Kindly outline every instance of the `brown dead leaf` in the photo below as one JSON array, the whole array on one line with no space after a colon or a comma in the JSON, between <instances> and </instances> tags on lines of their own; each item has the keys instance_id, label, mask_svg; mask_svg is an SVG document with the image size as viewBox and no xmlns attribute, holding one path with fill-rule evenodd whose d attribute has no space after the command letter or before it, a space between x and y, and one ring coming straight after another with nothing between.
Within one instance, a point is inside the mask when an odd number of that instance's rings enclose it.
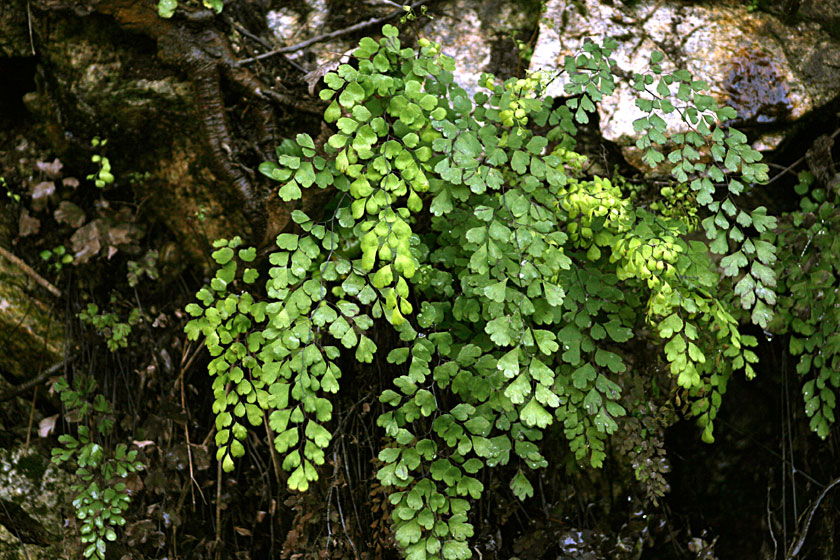
<instances>
[{"instance_id":1,"label":"brown dead leaf","mask_svg":"<svg viewBox=\"0 0 840 560\"><path fill-rule=\"evenodd\" d=\"M90 222L77 230L73 235L70 240L76 263L81 264L85 263L98 253L101 249L102 245L101 241L103 225L103 221L99 218Z\"/></svg>"},{"instance_id":2,"label":"brown dead leaf","mask_svg":"<svg viewBox=\"0 0 840 560\"><path fill-rule=\"evenodd\" d=\"M210 454L206 445L190 444L191 453L194 466L196 470L201 471L209 469L211 465L210 460Z\"/></svg>"},{"instance_id":3,"label":"brown dead leaf","mask_svg":"<svg viewBox=\"0 0 840 560\"><path fill-rule=\"evenodd\" d=\"M58 414L52 416L46 417L39 422L38 429L38 433L39 437L43 438L48 437L50 433L54 431L56 422L58 417Z\"/></svg>"},{"instance_id":4,"label":"brown dead leaf","mask_svg":"<svg viewBox=\"0 0 840 560\"><path fill-rule=\"evenodd\" d=\"M138 473L134 472L127 475L124 482L128 491L131 496L142 490L144 486L142 479Z\"/></svg>"},{"instance_id":5,"label":"brown dead leaf","mask_svg":"<svg viewBox=\"0 0 840 560\"><path fill-rule=\"evenodd\" d=\"M34 185L30 185L30 192L33 203L33 210L38 211L42 210L46 206L48 199L55 194L55 183L52 181L43 181Z\"/></svg>"},{"instance_id":6,"label":"brown dead leaf","mask_svg":"<svg viewBox=\"0 0 840 560\"><path fill-rule=\"evenodd\" d=\"M77 188L80 184L79 180L77 178L73 177L66 177L62 179L62 182L63 186L71 188Z\"/></svg>"},{"instance_id":7,"label":"brown dead leaf","mask_svg":"<svg viewBox=\"0 0 840 560\"><path fill-rule=\"evenodd\" d=\"M48 162L40 161L36 162L36 167L46 175L50 178L54 179L60 177L60 172L63 167L62 162L57 158L52 162Z\"/></svg>"},{"instance_id":8,"label":"brown dead leaf","mask_svg":"<svg viewBox=\"0 0 840 560\"><path fill-rule=\"evenodd\" d=\"M339 61L331 61L319 66L310 72L309 72L303 76L304 81L308 84L308 90L310 95L314 95L314 89L317 84L323 77L323 76L339 67Z\"/></svg>"},{"instance_id":9,"label":"brown dead leaf","mask_svg":"<svg viewBox=\"0 0 840 560\"><path fill-rule=\"evenodd\" d=\"M132 238L133 228L131 223L121 222L113 224L108 229L108 243L113 246L130 244L133 240Z\"/></svg>"},{"instance_id":10,"label":"brown dead leaf","mask_svg":"<svg viewBox=\"0 0 840 560\"><path fill-rule=\"evenodd\" d=\"M55 220L61 223L65 223L74 228L78 228L82 226L86 220L86 216L84 211L80 207L73 203L68 201L62 201L54 213Z\"/></svg>"},{"instance_id":11,"label":"brown dead leaf","mask_svg":"<svg viewBox=\"0 0 840 560\"><path fill-rule=\"evenodd\" d=\"M21 237L37 234L40 228L40 220L29 215L28 210L24 208L21 212L18 225L18 235Z\"/></svg>"},{"instance_id":12,"label":"brown dead leaf","mask_svg":"<svg viewBox=\"0 0 840 560\"><path fill-rule=\"evenodd\" d=\"M234 529L239 535L248 537L252 536L252 532L246 528L235 526Z\"/></svg>"}]
</instances>

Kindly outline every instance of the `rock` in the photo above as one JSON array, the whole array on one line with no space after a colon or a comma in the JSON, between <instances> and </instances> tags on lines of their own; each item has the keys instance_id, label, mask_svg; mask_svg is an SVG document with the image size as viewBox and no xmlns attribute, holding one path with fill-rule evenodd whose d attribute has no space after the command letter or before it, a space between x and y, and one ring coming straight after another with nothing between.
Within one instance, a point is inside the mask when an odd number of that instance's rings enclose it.
<instances>
[{"instance_id":1,"label":"rock","mask_svg":"<svg viewBox=\"0 0 840 560\"><path fill-rule=\"evenodd\" d=\"M65 499L71 495L70 486L74 481L72 476L52 464L42 451L31 448L26 454L22 448L0 449L0 560L57 560L66 557L61 542L61 535L64 522L62 511Z\"/></svg>"},{"instance_id":2,"label":"rock","mask_svg":"<svg viewBox=\"0 0 840 560\"><path fill-rule=\"evenodd\" d=\"M3 342L3 350L0 354L0 394L9 390L6 381L16 385L25 382L64 358L64 324L56 308L57 300L33 281L17 263L0 254L0 338ZM10 246L9 242L10 236L3 234L3 224L0 222L0 245L5 248ZM8 215L5 208L0 204L0 214Z\"/></svg>"},{"instance_id":3,"label":"rock","mask_svg":"<svg viewBox=\"0 0 840 560\"><path fill-rule=\"evenodd\" d=\"M539 1L514 2L510 0L495 0L478 3L468 0L446 0L434 4L428 11L430 18L419 14L416 22L420 29L420 35L441 43L442 52L455 60L455 81L471 95L479 90L478 81L482 72L491 72L503 78L515 75L522 64L514 37L526 43L535 28L539 12ZM328 12L325 0L308 0L300 11L287 7L269 11L266 23L280 46L289 46L324 32L323 23L336 20L334 12ZM342 37L290 54L289 58L301 64L310 71L319 66L336 62L353 51L359 41ZM382 17L394 11L394 3L380 2L371 14L375 17ZM374 26L364 31L374 36L378 34L381 26ZM405 38L412 35L407 24L403 26ZM368 2L366 6L374 6L375 2ZM389 23L397 23L396 17Z\"/></svg>"},{"instance_id":4,"label":"rock","mask_svg":"<svg viewBox=\"0 0 840 560\"><path fill-rule=\"evenodd\" d=\"M330 10L325 0L308 0L300 11L287 6L267 12L267 25L272 34L277 41L277 46L290 46L298 43L325 32L325 25L330 19ZM302 66L307 70L330 63L355 49L355 42L344 37L327 42L314 44L308 48L287 54L287 58ZM388 6L386 11L393 11L393 6Z\"/></svg>"},{"instance_id":5,"label":"rock","mask_svg":"<svg viewBox=\"0 0 840 560\"><path fill-rule=\"evenodd\" d=\"M741 128L755 127L761 133L755 148L768 150L776 147L783 138L782 129L806 114L827 104L836 97L840 70L832 61L840 57L840 44L814 22L804 21L790 27L776 16L758 11L748 13L745 1L729 0L691 5L675 0L644 0L628 3L611 0L549 0L540 23L540 33L530 65L531 70L563 68L564 58L577 52L588 37L598 42L609 36L619 43L613 56L621 73L643 72L648 70L651 51L664 52L663 71L668 72L683 68L711 85L710 93L719 103L733 106L740 114L734 124ZM622 83L613 94L599 105L601 133L605 139L618 144L630 162L638 167L643 166L633 145L639 135L633 128L633 121L644 115L635 105L636 94L628 84ZM549 86L548 95L563 96L567 77L563 74ZM686 131L683 124L674 113L667 124L671 133Z\"/></svg>"},{"instance_id":6,"label":"rock","mask_svg":"<svg viewBox=\"0 0 840 560\"><path fill-rule=\"evenodd\" d=\"M432 19L424 24L423 33L431 39L441 44L441 51L455 60L454 80L471 96L479 90L479 78L482 72L490 72L503 79L516 75L524 63L520 59L520 54L515 39L526 42L536 26L539 13L539 2L513 2L509 0L496 0L481 2L466 0L449 0L435 5Z\"/></svg>"},{"instance_id":7,"label":"rock","mask_svg":"<svg viewBox=\"0 0 840 560\"><path fill-rule=\"evenodd\" d=\"M33 55L28 31L29 27L25 0L4 0L0 5L0 57L25 57Z\"/></svg>"},{"instance_id":8,"label":"rock","mask_svg":"<svg viewBox=\"0 0 840 560\"><path fill-rule=\"evenodd\" d=\"M212 171L195 102L192 84L174 69L154 58L155 42L140 34L127 43L123 30L112 20L95 15L72 17L60 12L38 13L42 36L39 57L43 78L37 80L38 90L24 96L25 104L38 120L59 133L49 138L53 150L62 158L90 154L89 142L94 134L108 140L108 155L113 166L117 189L132 189L143 206L171 230L177 241L177 260L205 266L212 241L221 237L229 238L249 228L231 186L220 180Z\"/></svg>"}]
</instances>

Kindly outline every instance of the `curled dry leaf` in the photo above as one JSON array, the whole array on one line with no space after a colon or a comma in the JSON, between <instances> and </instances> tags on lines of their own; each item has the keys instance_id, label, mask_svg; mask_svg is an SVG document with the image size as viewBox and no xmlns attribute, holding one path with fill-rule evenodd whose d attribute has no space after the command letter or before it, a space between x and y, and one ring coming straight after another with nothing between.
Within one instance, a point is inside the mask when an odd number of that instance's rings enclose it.
<instances>
[{"instance_id":1,"label":"curled dry leaf","mask_svg":"<svg viewBox=\"0 0 840 560\"><path fill-rule=\"evenodd\" d=\"M55 220L61 223L65 223L74 228L78 228L82 226L86 220L86 216L84 211L80 207L73 203L68 201L62 201L54 213Z\"/></svg>"},{"instance_id":2,"label":"curled dry leaf","mask_svg":"<svg viewBox=\"0 0 840 560\"><path fill-rule=\"evenodd\" d=\"M49 436L54 430L58 415L58 414L43 418L39 423L38 428L38 433L39 437L44 438Z\"/></svg>"},{"instance_id":3,"label":"curled dry leaf","mask_svg":"<svg viewBox=\"0 0 840 560\"><path fill-rule=\"evenodd\" d=\"M30 193L33 203L33 210L38 211L42 210L46 206L48 199L55 194L55 183L52 181L43 181L34 185L30 185Z\"/></svg>"},{"instance_id":4,"label":"curled dry leaf","mask_svg":"<svg viewBox=\"0 0 840 560\"><path fill-rule=\"evenodd\" d=\"M339 61L331 61L319 66L310 72L309 72L303 76L304 81L308 84L308 90L310 95L314 95L314 89L317 84L323 77L323 76L339 67Z\"/></svg>"},{"instance_id":5,"label":"curled dry leaf","mask_svg":"<svg viewBox=\"0 0 840 560\"><path fill-rule=\"evenodd\" d=\"M18 235L21 237L37 234L40 228L40 220L29 215L28 211L24 208L21 212L18 224Z\"/></svg>"},{"instance_id":6,"label":"curled dry leaf","mask_svg":"<svg viewBox=\"0 0 840 560\"><path fill-rule=\"evenodd\" d=\"M47 162L41 161L36 162L36 167L48 177L52 179L58 178L63 167L62 162L57 158L51 162Z\"/></svg>"}]
</instances>

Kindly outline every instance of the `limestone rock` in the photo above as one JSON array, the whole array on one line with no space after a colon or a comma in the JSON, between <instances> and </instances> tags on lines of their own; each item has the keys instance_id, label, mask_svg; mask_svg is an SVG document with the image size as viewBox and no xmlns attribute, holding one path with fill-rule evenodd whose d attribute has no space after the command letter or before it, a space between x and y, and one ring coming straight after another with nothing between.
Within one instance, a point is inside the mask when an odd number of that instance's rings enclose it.
<instances>
[{"instance_id":1,"label":"limestone rock","mask_svg":"<svg viewBox=\"0 0 840 560\"><path fill-rule=\"evenodd\" d=\"M64 520L62 516L64 502L72 493L69 488L74 481L72 476L51 463L42 451L33 449L26 452L21 448L0 449L0 502L4 508L0 515L0 557L4 560L41 560L66 558L65 551L61 544L61 537Z\"/></svg>"},{"instance_id":2,"label":"limestone rock","mask_svg":"<svg viewBox=\"0 0 840 560\"><path fill-rule=\"evenodd\" d=\"M420 34L441 44L443 53L453 58L456 65L454 80L471 95L479 90L478 81L482 72L491 72L504 78L514 75L521 64L514 38L526 43L534 28L539 12L539 1L515 2L511 0L494 0L483 2L467 0L444 0L429 7L429 17L418 16L416 21ZM285 7L268 12L267 24L280 46L289 46L326 31L323 27L324 22L336 20L335 14L329 11L325 0L308 0L302 8ZM310 71L319 66L338 62L355 50L357 40L342 37L287 55ZM395 3L369 1L361 5L375 17L382 17L394 11ZM378 35L381 25L367 29L366 33ZM411 36L407 29L404 35Z\"/></svg>"},{"instance_id":3,"label":"limestone rock","mask_svg":"<svg viewBox=\"0 0 840 560\"><path fill-rule=\"evenodd\" d=\"M749 13L743 1L729 0L700 3L688 3L675 0L643 0L627 3L611 0L549 0L540 25L540 34L531 62L531 69L562 70L565 56L576 54L588 38L598 42L609 36L618 41L618 49L613 55L619 69L627 74L646 71L654 49L666 54L662 66L666 73L683 67L711 86L710 93L719 103L733 106L740 113L735 125L742 127L759 126L764 134L755 147L772 150L782 139L781 129L836 97L840 69L832 62L840 57L840 44L815 22L804 20L790 26L774 15L758 11ZM626 82L599 106L601 132L604 138L623 147L626 157L636 149L631 147L639 136L631 123L644 114L635 106L635 93ZM548 94L562 97L567 77L563 74L549 86ZM676 115L667 122L672 133L686 131Z\"/></svg>"},{"instance_id":4,"label":"limestone rock","mask_svg":"<svg viewBox=\"0 0 840 560\"><path fill-rule=\"evenodd\" d=\"M0 354L0 394L8 389L4 380L17 384L25 382L64 358L64 323L55 298L41 288L15 263L0 254L0 338L3 342L3 350ZM5 241L9 238L0 232L0 241L4 248L9 246Z\"/></svg>"}]
</instances>

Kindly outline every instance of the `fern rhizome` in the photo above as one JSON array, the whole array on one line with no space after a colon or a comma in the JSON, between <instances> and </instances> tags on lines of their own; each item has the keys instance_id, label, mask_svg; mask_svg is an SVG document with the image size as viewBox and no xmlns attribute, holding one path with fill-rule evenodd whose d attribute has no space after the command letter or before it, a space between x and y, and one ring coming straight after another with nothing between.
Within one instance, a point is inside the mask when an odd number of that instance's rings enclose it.
<instances>
[{"instance_id":1,"label":"fern rhizome","mask_svg":"<svg viewBox=\"0 0 840 560\"><path fill-rule=\"evenodd\" d=\"M567 99L557 100L541 95L550 76L543 72L501 83L489 74L481 77L483 91L470 96L453 81L454 64L435 43L420 38L417 49L402 47L396 27L385 25L382 39L363 38L354 54L358 64L344 64L324 77L325 120L338 129L322 147L305 133L278 149L277 161L262 164L259 171L280 182L279 196L289 204L301 198L303 189L331 189L337 196L318 217L294 209L295 232L278 235L263 289L257 289L256 251L237 239L216 241L213 257L220 267L187 310L193 317L185 329L192 340L202 337L213 359L209 364L215 398L217 458L228 472L243 453L248 426L266 426L293 489L304 492L319 475L332 434L333 405L329 397L340 389L339 355L349 353L362 363L385 359L394 385L379 396L386 410L377 420L390 442L379 453L378 479L388 490L394 534L407 559L470 558L470 507L484 490L478 471L509 464L512 491L522 500L534 494L529 474L550 464L540 450L546 428L557 424L578 460L599 468L606 456L605 443L627 411L619 402L631 347L654 343L708 442L729 377L739 369L753 377L755 337L740 333L739 317L765 328L775 301L775 246L759 237L776 224L763 207L748 211L738 206L738 194L767 179L767 169L741 132L725 125L736 115L701 92L708 86L683 70L665 74L659 52L652 55L649 72L631 78L641 116L635 123L646 163L668 169L674 180L661 193L680 204L642 204L612 181L583 174L584 157L573 151L577 125L587 123L599 99L615 90L613 42L589 43L565 64ZM395 346L378 349L372 329L393 329ZM683 121L685 133L667 135L666 119ZM703 227L708 243L687 240L686 234Z\"/></svg>"}]
</instances>

